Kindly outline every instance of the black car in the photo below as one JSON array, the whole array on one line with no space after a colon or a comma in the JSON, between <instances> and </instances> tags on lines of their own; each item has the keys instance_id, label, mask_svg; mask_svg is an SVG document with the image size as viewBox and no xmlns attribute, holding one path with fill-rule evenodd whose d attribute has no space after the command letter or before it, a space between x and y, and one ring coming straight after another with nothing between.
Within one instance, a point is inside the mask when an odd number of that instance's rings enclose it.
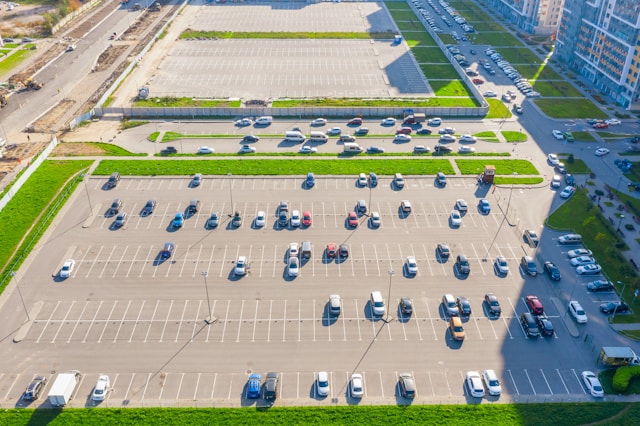
<instances>
[{"instance_id":1,"label":"black car","mask_svg":"<svg viewBox=\"0 0 640 426\"><path fill-rule=\"evenodd\" d=\"M445 145L441 145L439 144L434 147L434 152L437 153L448 153L452 152L452 148L449 147Z\"/></svg>"},{"instance_id":2,"label":"black car","mask_svg":"<svg viewBox=\"0 0 640 426\"><path fill-rule=\"evenodd\" d=\"M550 261L545 261L544 264L545 271L547 272L551 280L558 281L561 279L561 275L559 270L555 264Z\"/></svg>"},{"instance_id":3,"label":"black car","mask_svg":"<svg viewBox=\"0 0 640 426\"><path fill-rule=\"evenodd\" d=\"M354 134L357 136L364 136L368 134L369 130L368 128L362 127L358 129L357 129Z\"/></svg>"},{"instance_id":4,"label":"black car","mask_svg":"<svg viewBox=\"0 0 640 426\"><path fill-rule=\"evenodd\" d=\"M470 303L468 299L469 298L463 297L465 296L461 296L456 299L456 303L458 306L460 314L466 316L471 315L472 312Z\"/></svg>"},{"instance_id":5,"label":"black car","mask_svg":"<svg viewBox=\"0 0 640 426\"><path fill-rule=\"evenodd\" d=\"M265 400L269 401L273 401L277 398L278 388L278 382L279 380L278 373L274 372L267 372L266 379L264 383L264 390L263 394Z\"/></svg>"},{"instance_id":6,"label":"black car","mask_svg":"<svg viewBox=\"0 0 640 426\"><path fill-rule=\"evenodd\" d=\"M496 296L492 293L489 293L485 294L485 300L489 314L499 316L501 313L501 308L498 300Z\"/></svg>"},{"instance_id":7,"label":"black car","mask_svg":"<svg viewBox=\"0 0 640 426\"><path fill-rule=\"evenodd\" d=\"M149 199L143 208L143 209L141 213L141 216L147 216L153 213L157 205L157 201L152 199L150 201Z\"/></svg>"},{"instance_id":8,"label":"black car","mask_svg":"<svg viewBox=\"0 0 640 426\"><path fill-rule=\"evenodd\" d=\"M376 187L378 183L377 175L373 172L370 172L368 178L368 182L370 187Z\"/></svg>"},{"instance_id":9,"label":"black car","mask_svg":"<svg viewBox=\"0 0 640 426\"><path fill-rule=\"evenodd\" d=\"M563 174L567 174L567 170L564 163L560 162L555 165L555 170L560 173Z\"/></svg>"},{"instance_id":10,"label":"black car","mask_svg":"<svg viewBox=\"0 0 640 426\"><path fill-rule=\"evenodd\" d=\"M338 251L339 255L339 257L343 258L347 258L349 255L349 246L346 244L341 244Z\"/></svg>"},{"instance_id":11,"label":"black car","mask_svg":"<svg viewBox=\"0 0 640 426\"><path fill-rule=\"evenodd\" d=\"M428 135L432 134L432 130L427 128L421 128L416 131L416 134L423 134Z\"/></svg>"},{"instance_id":12,"label":"black car","mask_svg":"<svg viewBox=\"0 0 640 426\"><path fill-rule=\"evenodd\" d=\"M186 213L189 214L193 214L197 213L200 208L201 204L202 203L198 200L191 200L187 209Z\"/></svg>"},{"instance_id":13,"label":"black car","mask_svg":"<svg viewBox=\"0 0 640 426\"><path fill-rule=\"evenodd\" d=\"M619 313L625 313L629 311L629 307L627 304L620 302L608 302L600 305L600 311L606 314Z\"/></svg>"},{"instance_id":14,"label":"black car","mask_svg":"<svg viewBox=\"0 0 640 426\"><path fill-rule=\"evenodd\" d=\"M537 316L537 322L540 333L544 336L553 336L554 334L554 330L553 325L549 319L545 316L540 315L542 316Z\"/></svg>"},{"instance_id":15,"label":"black car","mask_svg":"<svg viewBox=\"0 0 640 426\"><path fill-rule=\"evenodd\" d=\"M258 136L250 135L245 135L242 140L242 142L257 142L259 141L259 137Z\"/></svg>"},{"instance_id":16,"label":"black car","mask_svg":"<svg viewBox=\"0 0 640 426\"><path fill-rule=\"evenodd\" d=\"M116 198L109 209L108 213L112 215L118 214L121 208L122 208L123 204L122 200L118 198Z\"/></svg>"},{"instance_id":17,"label":"black car","mask_svg":"<svg viewBox=\"0 0 640 426\"><path fill-rule=\"evenodd\" d=\"M589 291L596 292L612 291L614 288L613 284L609 281L605 280L598 280L591 282L587 283L587 288Z\"/></svg>"},{"instance_id":18,"label":"black car","mask_svg":"<svg viewBox=\"0 0 640 426\"><path fill-rule=\"evenodd\" d=\"M411 315L413 311L413 305L412 301L408 296L407 298L406 296L401 298L400 303L400 308L402 313L407 315Z\"/></svg>"},{"instance_id":19,"label":"black car","mask_svg":"<svg viewBox=\"0 0 640 426\"><path fill-rule=\"evenodd\" d=\"M46 385L47 379L45 376L36 376L27 387L23 395L23 399L31 401L38 399L40 394Z\"/></svg>"},{"instance_id":20,"label":"black car","mask_svg":"<svg viewBox=\"0 0 640 426\"><path fill-rule=\"evenodd\" d=\"M528 337L540 337L540 331L538 327L538 324L534 316L530 312L526 312L521 314L520 319L522 326L526 333Z\"/></svg>"},{"instance_id":21,"label":"black car","mask_svg":"<svg viewBox=\"0 0 640 426\"><path fill-rule=\"evenodd\" d=\"M306 187L310 188L314 186L315 184L315 177L313 173L311 172L309 172L306 179L305 184Z\"/></svg>"},{"instance_id":22,"label":"black car","mask_svg":"<svg viewBox=\"0 0 640 426\"><path fill-rule=\"evenodd\" d=\"M565 181L567 185L574 186L575 184L575 178L570 174L566 174L565 177Z\"/></svg>"},{"instance_id":23,"label":"black car","mask_svg":"<svg viewBox=\"0 0 640 426\"><path fill-rule=\"evenodd\" d=\"M463 254L457 256L456 261L456 267L459 273L464 274L466 275L470 273L470 265L467 257Z\"/></svg>"},{"instance_id":24,"label":"black car","mask_svg":"<svg viewBox=\"0 0 640 426\"><path fill-rule=\"evenodd\" d=\"M279 211L278 224L279 225L283 227L287 226L288 220L287 211L283 210Z\"/></svg>"},{"instance_id":25,"label":"black car","mask_svg":"<svg viewBox=\"0 0 640 426\"><path fill-rule=\"evenodd\" d=\"M450 249L448 245L443 243L439 243L437 246L437 252L438 256L442 259L445 259L449 258L450 254Z\"/></svg>"},{"instance_id":26,"label":"black car","mask_svg":"<svg viewBox=\"0 0 640 426\"><path fill-rule=\"evenodd\" d=\"M171 146L168 146L162 150L161 151L162 154L173 154L177 153L177 149L175 147Z\"/></svg>"}]
</instances>

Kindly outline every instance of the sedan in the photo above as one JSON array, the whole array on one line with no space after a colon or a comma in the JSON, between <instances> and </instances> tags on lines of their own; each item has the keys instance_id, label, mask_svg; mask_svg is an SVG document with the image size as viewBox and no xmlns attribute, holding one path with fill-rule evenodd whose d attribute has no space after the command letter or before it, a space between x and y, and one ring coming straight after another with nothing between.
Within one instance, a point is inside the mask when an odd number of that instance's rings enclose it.
<instances>
[{"instance_id":1,"label":"sedan","mask_svg":"<svg viewBox=\"0 0 640 426\"><path fill-rule=\"evenodd\" d=\"M67 259L64 263L59 273L59 277L62 278L66 278L70 277L75 265L75 260L71 259Z\"/></svg>"},{"instance_id":2,"label":"sedan","mask_svg":"<svg viewBox=\"0 0 640 426\"><path fill-rule=\"evenodd\" d=\"M352 398L362 398L364 394L364 390L363 379L362 375L357 373L352 375L350 381L350 387L349 385L350 393Z\"/></svg>"},{"instance_id":3,"label":"sedan","mask_svg":"<svg viewBox=\"0 0 640 426\"><path fill-rule=\"evenodd\" d=\"M560 140L564 140L564 136L563 132L562 132L558 130L552 130L552 133L555 139Z\"/></svg>"},{"instance_id":4,"label":"sedan","mask_svg":"<svg viewBox=\"0 0 640 426\"><path fill-rule=\"evenodd\" d=\"M247 258L244 256L239 256L236 262L235 261L234 274L236 276L242 276L246 275L247 271Z\"/></svg>"},{"instance_id":5,"label":"sedan","mask_svg":"<svg viewBox=\"0 0 640 426\"><path fill-rule=\"evenodd\" d=\"M289 277L297 277L299 274L300 267L298 257L290 256L288 262L287 268L287 272Z\"/></svg>"},{"instance_id":6,"label":"sedan","mask_svg":"<svg viewBox=\"0 0 640 426\"><path fill-rule=\"evenodd\" d=\"M588 319L586 314L584 310L578 301L570 301L568 307L568 309L571 314L578 323L587 323Z\"/></svg>"},{"instance_id":7,"label":"sedan","mask_svg":"<svg viewBox=\"0 0 640 426\"><path fill-rule=\"evenodd\" d=\"M256 148L248 145L242 145L240 149L239 148L239 153L254 153L256 152Z\"/></svg>"},{"instance_id":8,"label":"sedan","mask_svg":"<svg viewBox=\"0 0 640 426\"><path fill-rule=\"evenodd\" d=\"M565 164L561 162L559 162L554 167L556 171L562 174L567 174L567 170Z\"/></svg>"},{"instance_id":9,"label":"sedan","mask_svg":"<svg viewBox=\"0 0 640 426\"><path fill-rule=\"evenodd\" d=\"M485 91L483 94L483 96L488 97L497 97L497 94L495 92L491 91Z\"/></svg>"},{"instance_id":10,"label":"sedan","mask_svg":"<svg viewBox=\"0 0 640 426\"><path fill-rule=\"evenodd\" d=\"M461 296L456 299L456 303L458 307L461 316L462 315L467 316L471 315L472 312L470 303L467 297Z\"/></svg>"},{"instance_id":11,"label":"sedan","mask_svg":"<svg viewBox=\"0 0 640 426\"><path fill-rule=\"evenodd\" d=\"M414 147L413 152L416 153L420 154L421 153L426 153L430 152L430 149L427 147L423 145L417 145L415 146Z\"/></svg>"},{"instance_id":12,"label":"sedan","mask_svg":"<svg viewBox=\"0 0 640 426\"><path fill-rule=\"evenodd\" d=\"M298 152L304 154L318 153L318 149L315 147L313 147L307 146L306 145L301 147L300 148Z\"/></svg>"},{"instance_id":13,"label":"sedan","mask_svg":"<svg viewBox=\"0 0 640 426\"><path fill-rule=\"evenodd\" d=\"M396 119L392 117L389 117L382 120L381 123L382 126L390 126L395 125L397 121Z\"/></svg>"},{"instance_id":14,"label":"sedan","mask_svg":"<svg viewBox=\"0 0 640 426\"><path fill-rule=\"evenodd\" d=\"M537 315L541 315L545 312L544 311L543 305L537 296L533 295L528 295L525 299L526 303L532 314Z\"/></svg>"},{"instance_id":15,"label":"sedan","mask_svg":"<svg viewBox=\"0 0 640 426\"><path fill-rule=\"evenodd\" d=\"M409 255L406 259L405 268L406 266L406 271L408 275L416 275L418 271L417 261L416 261L415 257Z\"/></svg>"},{"instance_id":16,"label":"sedan","mask_svg":"<svg viewBox=\"0 0 640 426\"><path fill-rule=\"evenodd\" d=\"M503 256L497 256L495 263L495 266L499 274L503 275L507 275L509 272L509 267L505 257Z\"/></svg>"},{"instance_id":17,"label":"sedan","mask_svg":"<svg viewBox=\"0 0 640 426\"><path fill-rule=\"evenodd\" d=\"M260 138L258 136L252 135L245 135L242 140L242 142L249 143L251 143L258 142Z\"/></svg>"},{"instance_id":18,"label":"sedan","mask_svg":"<svg viewBox=\"0 0 640 426\"><path fill-rule=\"evenodd\" d=\"M491 210L491 208L490 204L488 200L483 198L479 200L478 208L482 214L489 214Z\"/></svg>"},{"instance_id":19,"label":"sedan","mask_svg":"<svg viewBox=\"0 0 640 426\"><path fill-rule=\"evenodd\" d=\"M494 370L484 370L482 377L490 395L497 396L501 395L502 389L497 375Z\"/></svg>"},{"instance_id":20,"label":"sedan","mask_svg":"<svg viewBox=\"0 0 640 426\"><path fill-rule=\"evenodd\" d=\"M444 134L440 136L439 141L442 142L455 142L456 140L455 136L453 136L449 134Z\"/></svg>"},{"instance_id":21,"label":"sedan","mask_svg":"<svg viewBox=\"0 0 640 426\"><path fill-rule=\"evenodd\" d=\"M554 330L553 325L550 320L545 316L547 315L541 315L536 317L536 322L537 322L540 333L544 336L553 336L554 334Z\"/></svg>"},{"instance_id":22,"label":"sedan","mask_svg":"<svg viewBox=\"0 0 640 426\"><path fill-rule=\"evenodd\" d=\"M384 147L372 146L368 148L367 148L366 152L370 154L384 153L385 151Z\"/></svg>"},{"instance_id":23,"label":"sedan","mask_svg":"<svg viewBox=\"0 0 640 426\"><path fill-rule=\"evenodd\" d=\"M310 123L311 126L322 126L326 125L328 121L324 118L319 118L312 120Z\"/></svg>"},{"instance_id":24,"label":"sedan","mask_svg":"<svg viewBox=\"0 0 640 426\"><path fill-rule=\"evenodd\" d=\"M438 117L435 117L428 120L427 124L433 126L438 126L442 124L442 119Z\"/></svg>"},{"instance_id":25,"label":"sedan","mask_svg":"<svg viewBox=\"0 0 640 426\"><path fill-rule=\"evenodd\" d=\"M299 253L299 244L295 242L293 242L289 244L288 253L289 257L298 257Z\"/></svg>"},{"instance_id":26,"label":"sedan","mask_svg":"<svg viewBox=\"0 0 640 426\"><path fill-rule=\"evenodd\" d=\"M367 186L367 184L368 180L366 175L364 174L366 173L360 173L357 180L357 185L361 187Z\"/></svg>"},{"instance_id":27,"label":"sedan","mask_svg":"<svg viewBox=\"0 0 640 426\"><path fill-rule=\"evenodd\" d=\"M597 397L604 397L604 391L602 386L598 378L593 372L589 371L583 371L581 374L582 379L587 389L592 396Z\"/></svg>"},{"instance_id":28,"label":"sedan","mask_svg":"<svg viewBox=\"0 0 640 426\"><path fill-rule=\"evenodd\" d=\"M478 139L474 136L468 134L464 134L466 135L462 135L459 139L459 142L475 143L477 140Z\"/></svg>"},{"instance_id":29,"label":"sedan","mask_svg":"<svg viewBox=\"0 0 640 426\"><path fill-rule=\"evenodd\" d=\"M437 253L439 258L442 259L448 259L450 256L451 251L448 245L443 243L438 243L437 248Z\"/></svg>"},{"instance_id":30,"label":"sedan","mask_svg":"<svg viewBox=\"0 0 640 426\"><path fill-rule=\"evenodd\" d=\"M553 262L549 261L545 261L544 264L545 271L547 272L551 280L558 281L561 279L561 275L559 270L555 264Z\"/></svg>"},{"instance_id":31,"label":"sedan","mask_svg":"<svg viewBox=\"0 0 640 426\"><path fill-rule=\"evenodd\" d=\"M394 138L393 142L409 142L413 139L412 138L410 135L402 134L397 134Z\"/></svg>"},{"instance_id":32,"label":"sedan","mask_svg":"<svg viewBox=\"0 0 640 426\"><path fill-rule=\"evenodd\" d=\"M587 288L589 291L596 292L601 292L612 291L614 290L614 286L610 281L606 280L598 280L591 282L587 283Z\"/></svg>"},{"instance_id":33,"label":"sedan","mask_svg":"<svg viewBox=\"0 0 640 426\"><path fill-rule=\"evenodd\" d=\"M577 274L582 275L595 275L600 273L602 269L600 265L596 264L587 264L589 265L579 266L576 269Z\"/></svg>"},{"instance_id":34,"label":"sedan","mask_svg":"<svg viewBox=\"0 0 640 426\"><path fill-rule=\"evenodd\" d=\"M606 124L611 126L612 125L620 125L621 123L622 122L618 119L613 118L606 120L605 121Z\"/></svg>"},{"instance_id":35,"label":"sedan","mask_svg":"<svg viewBox=\"0 0 640 426\"><path fill-rule=\"evenodd\" d=\"M460 153L473 153L476 151L475 148L466 146L461 146L458 151Z\"/></svg>"},{"instance_id":36,"label":"sedan","mask_svg":"<svg viewBox=\"0 0 640 426\"><path fill-rule=\"evenodd\" d=\"M91 398L94 401L103 401L105 398L107 393L110 386L110 381L109 376L105 375L100 375L92 393Z\"/></svg>"},{"instance_id":37,"label":"sedan","mask_svg":"<svg viewBox=\"0 0 640 426\"><path fill-rule=\"evenodd\" d=\"M301 219L300 212L297 210L293 210L291 214L290 221L291 226L294 227L299 227L301 224Z\"/></svg>"},{"instance_id":38,"label":"sedan","mask_svg":"<svg viewBox=\"0 0 640 426\"><path fill-rule=\"evenodd\" d=\"M310 211L304 211L302 215L302 225L306 227L308 227L312 225L312 216Z\"/></svg>"},{"instance_id":39,"label":"sedan","mask_svg":"<svg viewBox=\"0 0 640 426\"><path fill-rule=\"evenodd\" d=\"M358 126L363 124L363 119L359 117L355 117L355 118L350 119L347 124L350 125Z\"/></svg>"},{"instance_id":40,"label":"sedan","mask_svg":"<svg viewBox=\"0 0 640 426\"><path fill-rule=\"evenodd\" d=\"M603 122L596 122L598 123L594 123L592 127L595 129L606 129L610 126L607 123Z\"/></svg>"},{"instance_id":41,"label":"sedan","mask_svg":"<svg viewBox=\"0 0 640 426\"><path fill-rule=\"evenodd\" d=\"M197 154L210 154L214 153L214 149L210 147L204 146L200 147L199 147L197 151Z\"/></svg>"},{"instance_id":42,"label":"sedan","mask_svg":"<svg viewBox=\"0 0 640 426\"><path fill-rule=\"evenodd\" d=\"M413 304L412 299L406 296L402 296L400 300L400 309L402 313L407 315L411 315L413 311Z\"/></svg>"},{"instance_id":43,"label":"sedan","mask_svg":"<svg viewBox=\"0 0 640 426\"><path fill-rule=\"evenodd\" d=\"M250 126L252 123L251 119L247 118L241 118L243 119L236 120L235 123L236 126L241 127Z\"/></svg>"},{"instance_id":44,"label":"sedan","mask_svg":"<svg viewBox=\"0 0 640 426\"><path fill-rule=\"evenodd\" d=\"M450 222L452 226L457 227L461 226L462 220L461 216L458 210L452 210L450 214Z\"/></svg>"},{"instance_id":45,"label":"sedan","mask_svg":"<svg viewBox=\"0 0 640 426\"><path fill-rule=\"evenodd\" d=\"M255 399L260 397L261 379L261 375L253 373L249 377L247 387L247 398Z\"/></svg>"},{"instance_id":46,"label":"sedan","mask_svg":"<svg viewBox=\"0 0 640 426\"><path fill-rule=\"evenodd\" d=\"M456 261L456 266L458 273L462 274L467 275L470 273L470 264L466 255L462 254L457 256Z\"/></svg>"},{"instance_id":47,"label":"sedan","mask_svg":"<svg viewBox=\"0 0 640 426\"><path fill-rule=\"evenodd\" d=\"M369 129L365 127L362 127L355 130L354 134L357 136L364 136L368 134L369 133Z\"/></svg>"},{"instance_id":48,"label":"sedan","mask_svg":"<svg viewBox=\"0 0 640 426\"><path fill-rule=\"evenodd\" d=\"M568 186L564 188L560 194L560 197L564 199L567 199L574 195L576 191L576 188L572 186Z\"/></svg>"},{"instance_id":49,"label":"sedan","mask_svg":"<svg viewBox=\"0 0 640 426\"><path fill-rule=\"evenodd\" d=\"M325 250L327 259L328 258L335 258L337 254L337 245L334 243L328 243Z\"/></svg>"},{"instance_id":50,"label":"sedan","mask_svg":"<svg viewBox=\"0 0 640 426\"><path fill-rule=\"evenodd\" d=\"M580 266L584 265L595 264L596 262L594 258L590 256L577 256L579 257L571 258L570 262L572 266Z\"/></svg>"},{"instance_id":51,"label":"sedan","mask_svg":"<svg viewBox=\"0 0 640 426\"><path fill-rule=\"evenodd\" d=\"M466 375L466 384L471 396L474 397L481 398L485 396L485 392L483 383L480 374L476 371L469 371Z\"/></svg>"},{"instance_id":52,"label":"sedan","mask_svg":"<svg viewBox=\"0 0 640 426\"><path fill-rule=\"evenodd\" d=\"M488 312L489 314L499 316L501 313L501 308L498 300L496 296L492 293L487 293L484 298L487 306Z\"/></svg>"},{"instance_id":53,"label":"sedan","mask_svg":"<svg viewBox=\"0 0 640 426\"><path fill-rule=\"evenodd\" d=\"M357 227L358 225L358 217L356 213L354 212L349 212L347 220L350 227Z\"/></svg>"},{"instance_id":54,"label":"sedan","mask_svg":"<svg viewBox=\"0 0 640 426\"><path fill-rule=\"evenodd\" d=\"M181 228L184 222L184 216L182 212L177 212L173 220L172 225L175 228Z\"/></svg>"},{"instance_id":55,"label":"sedan","mask_svg":"<svg viewBox=\"0 0 640 426\"><path fill-rule=\"evenodd\" d=\"M341 134L342 132L341 128L339 127L333 127L327 131L327 135L336 136Z\"/></svg>"},{"instance_id":56,"label":"sedan","mask_svg":"<svg viewBox=\"0 0 640 426\"><path fill-rule=\"evenodd\" d=\"M605 148L599 148L593 153L597 156L604 156L610 153L610 150Z\"/></svg>"},{"instance_id":57,"label":"sedan","mask_svg":"<svg viewBox=\"0 0 640 426\"><path fill-rule=\"evenodd\" d=\"M573 258L581 256L592 256L592 251L582 248L578 249L576 249L568 251L567 254L569 258Z\"/></svg>"},{"instance_id":58,"label":"sedan","mask_svg":"<svg viewBox=\"0 0 640 426\"><path fill-rule=\"evenodd\" d=\"M396 130L396 134L404 134L408 135L412 133L413 129L410 127L401 127Z\"/></svg>"},{"instance_id":59,"label":"sedan","mask_svg":"<svg viewBox=\"0 0 640 426\"><path fill-rule=\"evenodd\" d=\"M399 384L400 390L402 397L407 398L414 399L416 394L416 386L414 378L412 373L401 373L399 376Z\"/></svg>"},{"instance_id":60,"label":"sedan","mask_svg":"<svg viewBox=\"0 0 640 426\"><path fill-rule=\"evenodd\" d=\"M434 152L438 154L443 153L448 153L452 152L452 148L449 147L445 145L436 145L434 148ZM449 135L445 135L443 136L447 136ZM438 181L439 182L440 182L439 178ZM443 185L442 185L440 186L445 186Z\"/></svg>"},{"instance_id":61,"label":"sedan","mask_svg":"<svg viewBox=\"0 0 640 426\"><path fill-rule=\"evenodd\" d=\"M447 127L439 129L438 133L441 134L447 134L452 135L456 133L456 129L451 127Z\"/></svg>"},{"instance_id":62,"label":"sedan","mask_svg":"<svg viewBox=\"0 0 640 426\"><path fill-rule=\"evenodd\" d=\"M381 223L381 218L379 213L377 212L372 212L370 216L370 221L371 227L376 228L380 227Z\"/></svg>"},{"instance_id":63,"label":"sedan","mask_svg":"<svg viewBox=\"0 0 640 426\"><path fill-rule=\"evenodd\" d=\"M23 399L31 401L39 399L40 394L46 385L47 379L45 376L36 376L27 387L23 395Z\"/></svg>"},{"instance_id":64,"label":"sedan","mask_svg":"<svg viewBox=\"0 0 640 426\"><path fill-rule=\"evenodd\" d=\"M432 130L427 128L421 128L416 131L416 134L423 135L430 135L432 132Z\"/></svg>"},{"instance_id":65,"label":"sedan","mask_svg":"<svg viewBox=\"0 0 640 426\"><path fill-rule=\"evenodd\" d=\"M550 153L552 154L548 154L547 159L549 163L550 164L555 166L555 165L559 163L559 158L556 154Z\"/></svg>"},{"instance_id":66,"label":"sedan","mask_svg":"<svg viewBox=\"0 0 640 426\"><path fill-rule=\"evenodd\" d=\"M606 314L619 313L625 313L629 311L629 307L627 304L620 302L608 302L600 305L600 311Z\"/></svg>"},{"instance_id":67,"label":"sedan","mask_svg":"<svg viewBox=\"0 0 640 426\"><path fill-rule=\"evenodd\" d=\"M328 395L330 390L329 377L328 373L325 371L317 373L316 386L316 390L318 395L323 397Z\"/></svg>"}]
</instances>

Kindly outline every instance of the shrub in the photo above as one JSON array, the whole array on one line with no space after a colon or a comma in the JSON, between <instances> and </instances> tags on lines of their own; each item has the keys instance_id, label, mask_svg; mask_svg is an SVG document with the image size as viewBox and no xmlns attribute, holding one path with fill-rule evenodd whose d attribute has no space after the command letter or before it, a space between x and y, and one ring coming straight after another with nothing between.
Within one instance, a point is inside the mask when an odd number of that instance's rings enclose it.
<instances>
[{"instance_id":1,"label":"shrub","mask_svg":"<svg viewBox=\"0 0 640 426\"><path fill-rule=\"evenodd\" d=\"M604 192L602 190L598 189L596 191L595 189L595 194L599 196L603 196L604 194Z\"/></svg>"},{"instance_id":2,"label":"shrub","mask_svg":"<svg viewBox=\"0 0 640 426\"><path fill-rule=\"evenodd\" d=\"M625 224L625 228L630 231L633 231L635 228L633 224Z\"/></svg>"},{"instance_id":3,"label":"shrub","mask_svg":"<svg viewBox=\"0 0 640 426\"><path fill-rule=\"evenodd\" d=\"M620 393L626 391L629 385L629 382L635 377L640 377L640 366L624 366L618 368L615 373L613 378L612 385L614 391Z\"/></svg>"},{"instance_id":4,"label":"shrub","mask_svg":"<svg viewBox=\"0 0 640 426\"><path fill-rule=\"evenodd\" d=\"M569 156L567 158L567 163L572 164L574 163L574 156L573 154L569 154Z\"/></svg>"}]
</instances>

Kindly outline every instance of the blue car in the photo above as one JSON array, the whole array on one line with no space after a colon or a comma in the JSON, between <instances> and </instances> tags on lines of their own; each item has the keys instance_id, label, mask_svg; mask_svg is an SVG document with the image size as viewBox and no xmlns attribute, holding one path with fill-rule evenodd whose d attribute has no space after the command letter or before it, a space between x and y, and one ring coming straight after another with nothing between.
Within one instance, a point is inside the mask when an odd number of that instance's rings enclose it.
<instances>
[{"instance_id":1,"label":"blue car","mask_svg":"<svg viewBox=\"0 0 640 426\"><path fill-rule=\"evenodd\" d=\"M247 398L254 399L259 398L260 396L261 378L261 374L250 374L247 389Z\"/></svg>"},{"instance_id":2,"label":"blue car","mask_svg":"<svg viewBox=\"0 0 640 426\"><path fill-rule=\"evenodd\" d=\"M177 213L176 213L175 217L172 223L173 227L178 228L182 227L182 226L184 222L184 217L183 213L179 212Z\"/></svg>"},{"instance_id":3,"label":"blue car","mask_svg":"<svg viewBox=\"0 0 640 426\"><path fill-rule=\"evenodd\" d=\"M311 172L309 172L307 176L306 181L305 183L306 187L313 187L315 184L315 178L313 173Z\"/></svg>"},{"instance_id":4,"label":"blue car","mask_svg":"<svg viewBox=\"0 0 640 426\"><path fill-rule=\"evenodd\" d=\"M489 214L491 210L491 207L489 202L485 199L481 199L479 202L479 210L484 214Z\"/></svg>"}]
</instances>

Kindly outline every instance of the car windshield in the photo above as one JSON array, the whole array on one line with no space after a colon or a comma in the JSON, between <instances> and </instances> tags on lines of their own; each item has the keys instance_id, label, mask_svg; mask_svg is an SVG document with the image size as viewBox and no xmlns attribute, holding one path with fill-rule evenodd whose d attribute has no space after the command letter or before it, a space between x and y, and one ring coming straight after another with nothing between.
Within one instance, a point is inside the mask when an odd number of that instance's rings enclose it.
<instances>
[{"instance_id":1,"label":"car windshield","mask_svg":"<svg viewBox=\"0 0 640 426\"><path fill-rule=\"evenodd\" d=\"M318 383L320 387L327 387L328 385L328 381L319 381Z\"/></svg>"},{"instance_id":2,"label":"car windshield","mask_svg":"<svg viewBox=\"0 0 640 426\"><path fill-rule=\"evenodd\" d=\"M62 270L64 271L68 271L70 269L69 265L63 265Z\"/></svg>"},{"instance_id":3,"label":"car windshield","mask_svg":"<svg viewBox=\"0 0 640 426\"><path fill-rule=\"evenodd\" d=\"M104 390L99 388L96 388L94 393L97 395L100 395L104 393Z\"/></svg>"},{"instance_id":4,"label":"car windshield","mask_svg":"<svg viewBox=\"0 0 640 426\"><path fill-rule=\"evenodd\" d=\"M462 267L463 266L468 266L469 264L469 262L465 259L461 259L460 263Z\"/></svg>"},{"instance_id":5,"label":"car windshield","mask_svg":"<svg viewBox=\"0 0 640 426\"><path fill-rule=\"evenodd\" d=\"M583 315L585 314L584 310L580 309L576 309L577 314L579 315Z\"/></svg>"},{"instance_id":6,"label":"car windshield","mask_svg":"<svg viewBox=\"0 0 640 426\"><path fill-rule=\"evenodd\" d=\"M499 381L496 379L492 380L490 380L489 383L490 386L499 386Z\"/></svg>"},{"instance_id":7,"label":"car windshield","mask_svg":"<svg viewBox=\"0 0 640 426\"><path fill-rule=\"evenodd\" d=\"M489 302L491 306L499 306L499 302L496 300L490 300Z\"/></svg>"},{"instance_id":8,"label":"car windshield","mask_svg":"<svg viewBox=\"0 0 640 426\"><path fill-rule=\"evenodd\" d=\"M383 307L384 305L385 304L381 301L376 301L375 303L374 301L374 306L377 307Z\"/></svg>"}]
</instances>

